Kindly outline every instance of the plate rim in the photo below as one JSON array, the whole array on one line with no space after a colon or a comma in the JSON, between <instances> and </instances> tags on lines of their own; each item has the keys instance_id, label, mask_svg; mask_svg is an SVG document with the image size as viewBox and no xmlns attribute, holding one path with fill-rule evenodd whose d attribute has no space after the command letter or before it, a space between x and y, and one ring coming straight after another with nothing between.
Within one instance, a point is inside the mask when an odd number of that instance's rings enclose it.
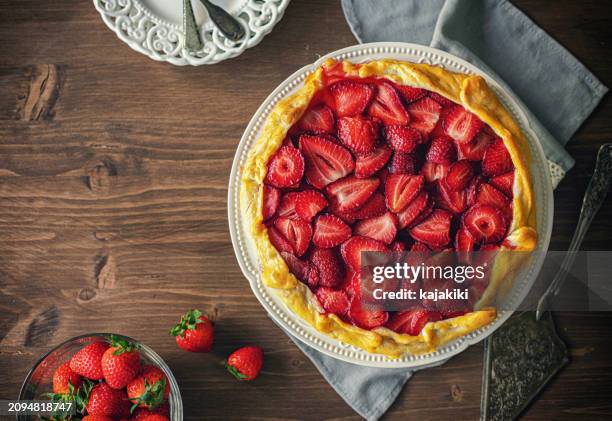
<instances>
[{"instance_id":1,"label":"plate rim","mask_svg":"<svg viewBox=\"0 0 612 421\"><path fill-rule=\"evenodd\" d=\"M271 318L291 336L327 355L343 361L364 366L384 368L407 368L420 369L442 364L447 360L486 338L502 325L514 312L510 310L500 311L496 319L491 323L442 347L443 352L439 349L423 356L415 356L413 361L403 361L369 353L364 350L356 350L368 354L369 359L355 359L332 350L329 346L317 344L291 330L304 330L295 323L284 321L278 313L271 310L270 305L258 290L258 273L249 267L242 257L241 242L235 229L238 223L235 212L239 206L235 194L239 194L240 180L238 176L239 166L248 151L246 145L256 125L264 121L263 116L267 108L272 108L271 102L286 89L290 90L292 82L299 86L304 77L330 58L352 59L356 56L368 61L375 54L405 54L402 50L420 52L423 58L441 57L449 62L463 66L471 73L482 75L492 87L496 88L496 93L501 93L504 98L518 115L519 123L537 156L534 163L543 166L542 194L547 198L547 205L542 211L547 216L542 228L538 228L544 235L542 239L542 251L548 250L551 237L554 214L554 200L551 175L545 164L547 160L542 147L524 111L515 97L479 68L463 59L441 50L416 44L397 42L375 42L377 43L358 44L328 53L312 63L301 68L289 76L268 95L256 111L246 127L237 148L231 168L228 190L228 219L233 249L241 269L255 295ZM530 291L543 263L544 253L540 253L532 265L533 278L527 288L518 291L517 305L521 302ZM329 341L335 342L337 347L349 346L316 331L313 327L307 326ZM295 313L290 313L293 317L300 318ZM272 296L272 289L265 287ZM444 59L436 62L436 64L444 63ZM295 82L301 76L302 80Z\"/></svg>"}]
</instances>

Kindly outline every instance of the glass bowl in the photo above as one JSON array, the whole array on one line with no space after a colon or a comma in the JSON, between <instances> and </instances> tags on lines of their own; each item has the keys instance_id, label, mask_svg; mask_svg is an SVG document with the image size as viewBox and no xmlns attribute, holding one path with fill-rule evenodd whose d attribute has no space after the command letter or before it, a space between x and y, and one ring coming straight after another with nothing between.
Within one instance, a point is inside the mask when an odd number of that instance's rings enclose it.
<instances>
[{"instance_id":1,"label":"glass bowl","mask_svg":"<svg viewBox=\"0 0 612 421\"><path fill-rule=\"evenodd\" d=\"M52 392L52 378L57 367L66 362L78 351L85 346L93 342L107 341L110 335L114 335L120 338L140 345L140 353L143 363L153 364L161 369L167 377L170 388L170 394L168 398L171 421L183 421L183 409L180 391L176 380L169 367L158 354L149 347L127 336L108 333L92 333L72 338L56 346L40 358L33 366L23 382L19 395L19 400L47 400L46 393ZM17 415L17 421L31 421L37 419L31 415Z\"/></svg>"}]
</instances>

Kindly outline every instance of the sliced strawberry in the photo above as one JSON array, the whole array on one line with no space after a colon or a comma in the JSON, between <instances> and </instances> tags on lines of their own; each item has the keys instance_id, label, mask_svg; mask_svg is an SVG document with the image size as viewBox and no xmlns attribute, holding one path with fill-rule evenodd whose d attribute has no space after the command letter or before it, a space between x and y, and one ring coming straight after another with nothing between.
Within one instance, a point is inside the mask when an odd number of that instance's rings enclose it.
<instances>
[{"instance_id":1,"label":"sliced strawberry","mask_svg":"<svg viewBox=\"0 0 612 421\"><path fill-rule=\"evenodd\" d=\"M471 161L482 161L485 152L493 140L493 137L484 130L481 130L470 142L458 145L460 157L467 159Z\"/></svg>"},{"instance_id":2,"label":"sliced strawberry","mask_svg":"<svg viewBox=\"0 0 612 421\"><path fill-rule=\"evenodd\" d=\"M351 176L337 181L326 187L326 193L339 212L345 212L357 209L364 205L378 187L381 182L376 178L361 179Z\"/></svg>"},{"instance_id":3,"label":"sliced strawberry","mask_svg":"<svg viewBox=\"0 0 612 421\"><path fill-rule=\"evenodd\" d=\"M423 165L421 169L421 173L425 179L428 183L432 183L445 177L449 169L449 165L443 164L437 164L430 161L426 161Z\"/></svg>"},{"instance_id":4,"label":"sliced strawberry","mask_svg":"<svg viewBox=\"0 0 612 421\"><path fill-rule=\"evenodd\" d=\"M493 142L485 152L482 163L482 171L485 176L494 176L503 174L512 171L514 168L511 158L502 140L498 138L493 141Z\"/></svg>"},{"instance_id":5,"label":"sliced strawberry","mask_svg":"<svg viewBox=\"0 0 612 421\"><path fill-rule=\"evenodd\" d=\"M452 108L452 109L446 117L443 124L446 131L446 134L460 144L464 144L470 142L483 126L484 124L478 117L461 106L457 105Z\"/></svg>"},{"instance_id":6,"label":"sliced strawberry","mask_svg":"<svg viewBox=\"0 0 612 421\"><path fill-rule=\"evenodd\" d=\"M447 174L444 180L446 186L452 191L456 191L463 190L467 188L471 180L474 176L474 169L470 161L466 160L461 160L456 162L451 165Z\"/></svg>"},{"instance_id":7,"label":"sliced strawberry","mask_svg":"<svg viewBox=\"0 0 612 421\"><path fill-rule=\"evenodd\" d=\"M409 174L413 175L417 173L417 159L414 154L398 152L395 152L389 165L388 168L389 173L394 174Z\"/></svg>"},{"instance_id":8,"label":"sliced strawberry","mask_svg":"<svg viewBox=\"0 0 612 421\"><path fill-rule=\"evenodd\" d=\"M266 182L276 187L283 188L299 183L304 173L304 158L298 149L290 146L284 146L279 149L272 157L268 164L268 172L266 176Z\"/></svg>"},{"instance_id":9,"label":"sliced strawberry","mask_svg":"<svg viewBox=\"0 0 612 421\"><path fill-rule=\"evenodd\" d=\"M392 174L387 177L387 180L385 185L386 205L391 211L397 213L403 210L418 194L423 189L424 183L424 177L420 175Z\"/></svg>"},{"instance_id":10,"label":"sliced strawberry","mask_svg":"<svg viewBox=\"0 0 612 421\"><path fill-rule=\"evenodd\" d=\"M386 145L382 145L369 154L359 155L356 157L355 173L356 178L367 178L374 174L382 168L383 168L391 156L392 152Z\"/></svg>"},{"instance_id":11,"label":"sliced strawberry","mask_svg":"<svg viewBox=\"0 0 612 421\"><path fill-rule=\"evenodd\" d=\"M449 165L457 159L457 153L455 143L448 137L442 136L432 139L426 157L426 161L441 164Z\"/></svg>"},{"instance_id":12,"label":"sliced strawberry","mask_svg":"<svg viewBox=\"0 0 612 421\"><path fill-rule=\"evenodd\" d=\"M312 289L313 289L319 286L320 281L320 277L318 268L311 263L308 264L308 269L306 282L308 286Z\"/></svg>"},{"instance_id":13,"label":"sliced strawberry","mask_svg":"<svg viewBox=\"0 0 612 421\"><path fill-rule=\"evenodd\" d=\"M353 171L355 165L351 153L345 148L321 136L317 136L301 135L299 141L300 149L304 155L306 163L306 178L310 184L319 189L323 188L329 184L347 175Z\"/></svg>"},{"instance_id":14,"label":"sliced strawberry","mask_svg":"<svg viewBox=\"0 0 612 421\"><path fill-rule=\"evenodd\" d=\"M422 136L420 132L412 127L395 125L386 127L385 134L387 141L394 151L408 153L413 152L418 145L422 142Z\"/></svg>"},{"instance_id":15,"label":"sliced strawberry","mask_svg":"<svg viewBox=\"0 0 612 421\"><path fill-rule=\"evenodd\" d=\"M387 210L384 197L381 193L375 192L362 207L356 210L349 213L351 217L357 220L365 219L378 216L383 214Z\"/></svg>"},{"instance_id":16,"label":"sliced strawberry","mask_svg":"<svg viewBox=\"0 0 612 421\"><path fill-rule=\"evenodd\" d=\"M428 137L436 125L441 114L442 107L439 103L428 97L426 97L413 103L408 106L408 111L411 117L411 121L410 126L421 132L424 137Z\"/></svg>"},{"instance_id":17,"label":"sliced strawberry","mask_svg":"<svg viewBox=\"0 0 612 421\"><path fill-rule=\"evenodd\" d=\"M335 119L334 115L331 109L323 104L320 104L306 111L306 112L298 123L299 128L304 131L316 134L322 134L331 133L334 131Z\"/></svg>"},{"instance_id":18,"label":"sliced strawberry","mask_svg":"<svg viewBox=\"0 0 612 421\"><path fill-rule=\"evenodd\" d=\"M384 325L387 321L389 316L388 312L377 310L372 311L364 309L358 296L354 296L350 304L349 315L350 319L359 327L370 330Z\"/></svg>"},{"instance_id":19,"label":"sliced strawberry","mask_svg":"<svg viewBox=\"0 0 612 421\"><path fill-rule=\"evenodd\" d=\"M314 226L313 243L316 246L322 248L331 248L339 245L351 237L351 228L338 217L334 215L322 215L317 218Z\"/></svg>"},{"instance_id":20,"label":"sliced strawberry","mask_svg":"<svg viewBox=\"0 0 612 421\"><path fill-rule=\"evenodd\" d=\"M427 210L429 202L429 194L425 191L421 191L414 200L412 200L406 208L397 214L399 228L402 229L412 224L421 214Z\"/></svg>"},{"instance_id":21,"label":"sliced strawberry","mask_svg":"<svg viewBox=\"0 0 612 421\"><path fill-rule=\"evenodd\" d=\"M490 184L486 183L482 183L479 188L476 197L476 203L493 206L498 208L504 212L504 214L508 216L510 213L510 200L499 190L494 187Z\"/></svg>"},{"instance_id":22,"label":"sliced strawberry","mask_svg":"<svg viewBox=\"0 0 612 421\"><path fill-rule=\"evenodd\" d=\"M410 117L403 105L399 95L390 83L382 82L378 87L376 96L368 108L368 114L371 116L382 120L385 126L396 125L405 125L409 123Z\"/></svg>"},{"instance_id":23,"label":"sliced strawberry","mask_svg":"<svg viewBox=\"0 0 612 421\"><path fill-rule=\"evenodd\" d=\"M404 100L409 103L416 101L426 96L428 92L427 90L406 85L396 85L396 86Z\"/></svg>"},{"instance_id":24,"label":"sliced strawberry","mask_svg":"<svg viewBox=\"0 0 612 421\"><path fill-rule=\"evenodd\" d=\"M461 227L463 228L458 229L455 238L455 248L457 252L472 252L474 248L474 240L472 236L469 231L465 227Z\"/></svg>"},{"instance_id":25,"label":"sliced strawberry","mask_svg":"<svg viewBox=\"0 0 612 421\"><path fill-rule=\"evenodd\" d=\"M505 234L507 227L506 219L501 210L495 207L486 205L476 204L467 211L463 216L463 223L472 235L476 241L486 243L493 243L501 241Z\"/></svg>"},{"instance_id":26,"label":"sliced strawberry","mask_svg":"<svg viewBox=\"0 0 612 421\"><path fill-rule=\"evenodd\" d=\"M318 191L314 190L307 190L298 193L297 199L295 205L295 211L300 218L308 222L321 211L327 207L328 203L324 195Z\"/></svg>"},{"instance_id":27,"label":"sliced strawberry","mask_svg":"<svg viewBox=\"0 0 612 421\"><path fill-rule=\"evenodd\" d=\"M272 226L267 228L268 238L269 236L270 241L277 250L281 253L283 252L293 254L294 252L292 244L287 240L283 236L277 229Z\"/></svg>"},{"instance_id":28,"label":"sliced strawberry","mask_svg":"<svg viewBox=\"0 0 612 421\"><path fill-rule=\"evenodd\" d=\"M501 191L509 197L513 196L514 171L510 171L510 172L490 178L490 183Z\"/></svg>"},{"instance_id":29,"label":"sliced strawberry","mask_svg":"<svg viewBox=\"0 0 612 421\"><path fill-rule=\"evenodd\" d=\"M300 259L291 253L285 252L280 252L291 273L297 277L300 281L305 282L307 281L309 267L308 263Z\"/></svg>"},{"instance_id":30,"label":"sliced strawberry","mask_svg":"<svg viewBox=\"0 0 612 421\"><path fill-rule=\"evenodd\" d=\"M274 222L274 226L280 233L291 245L296 256L302 256L306 251L309 245L312 235L312 229L308 223L300 219L292 219L284 217L279 217Z\"/></svg>"},{"instance_id":31,"label":"sliced strawberry","mask_svg":"<svg viewBox=\"0 0 612 421\"><path fill-rule=\"evenodd\" d=\"M440 209L435 209L427 218L412 228L410 230L410 235L416 240L424 243L434 248L440 247L446 245L450 240L450 225L452 218L452 214L447 211Z\"/></svg>"},{"instance_id":32,"label":"sliced strawberry","mask_svg":"<svg viewBox=\"0 0 612 421\"><path fill-rule=\"evenodd\" d=\"M397 233L397 224L398 224L396 216L390 212L387 212L380 216L362 220L356 224L354 230L355 234L375 239L389 245L394 240Z\"/></svg>"},{"instance_id":33,"label":"sliced strawberry","mask_svg":"<svg viewBox=\"0 0 612 421\"><path fill-rule=\"evenodd\" d=\"M299 218L295 208L299 194L298 192L288 192L281 197L280 203L277 209L277 216L282 217L286 217L291 219L295 219Z\"/></svg>"},{"instance_id":34,"label":"sliced strawberry","mask_svg":"<svg viewBox=\"0 0 612 421\"><path fill-rule=\"evenodd\" d=\"M346 147L358 154L364 154L372 152L375 148L377 140L377 128L373 121L367 118L359 116L353 117L344 117L339 119L337 125L337 131L338 137Z\"/></svg>"},{"instance_id":35,"label":"sliced strawberry","mask_svg":"<svg viewBox=\"0 0 612 421\"><path fill-rule=\"evenodd\" d=\"M268 185L264 185L263 190L263 210L262 208L263 219L266 220L270 218L275 214L280 203L280 191L274 187Z\"/></svg>"},{"instance_id":36,"label":"sliced strawberry","mask_svg":"<svg viewBox=\"0 0 612 421\"><path fill-rule=\"evenodd\" d=\"M331 85L329 90L333 99L334 109L338 117L352 116L361 114L369 104L374 94L374 88L370 85L350 80L344 80Z\"/></svg>"},{"instance_id":37,"label":"sliced strawberry","mask_svg":"<svg viewBox=\"0 0 612 421\"><path fill-rule=\"evenodd\" d=\"M467 205L467 190L453 191L446 185L443 179L437 183L438 199L438 204L443 208L457 214L462 213L466 209Z\"/></svg>"},{"instance_id":38,"label":"sliced strawberry","mask_svg":"<svg viewBox=\"0 0 612 421\"><path fill-rule=\"evenodd\" d=\"M390 329L398 333L407 334L412 336L416 336L420 334L424 326L430 321L440 320L441 316L437 313L426 310L422 308L417 308L409 310L398 312L391 317L386 326Z\"/></svg>"},{"instance_id":39,"label":"sliced strawberry","mask_svg":"<svg viewBox=\"0 0 612 421\"><path fill-rule=\"evenodd\" d=\"M444 107L449 107L455 105L457 105L453 101L437 93L433 92L429 92L429 97L436 101L437 102Z\"/></svg>"},{"instance_id":40,"label":"sliced strawberry","mask_svg":"<svg viewBox=\"0 0 612 421\"><path fill-rule=\"evenodd\" d=\"M350 269L357 272L361 271L361 252L371 251L374 252L387 252L389 251L385 244L379 241L367 237L357 236L352 237L341 245L340 250L342 256L345 262Z\"/></svg>"},{"instance_id":41,"label":"sliced strawberry","mask_svg":"<svg viewBox=\"0 0 612 421\"><path fill-rule=\"evenodd\" d=\"M334 287L338 285L342 282L344 274L342 262L334 249L329 249L315 248L311 254L310 259L313 267L310 269L318 271L319 279L319 285L327 287Z\"/></svg>"},{"instance_id":42,"label":"sliced strawberry","mask_svg":"<svg viewBox=\"0 0 612 421\"><path fill-rule=\"evenodd\" d=\"M477 176L473 178L468 186L467 191L467 200L468 206L472 206L476 203L476 199L481 185L483 183L483 179L481 176Z\"/></svg>"},{"instance_id":43,"label":"sliced strawberry","mask_svg":"<svg viewBox=\"0 0 612 421\"><path fill-rule=\"evenodd\" d=\"M361 297L361 283L360 272L348 270L346 272L345 278L341 287L347 293L349 297L353 297L356 295Z\"/></svg>"},{"instance_id":44,"label":"sliced strawberry","mask_svg":"<svg viewBox=\"0 0 612 421\"><path fill-rule=\"evenodd\" d=\"M345 292L325 287L319 287L316 293L316 297L323 308L326 312L335 314L343 317L349 310L349 300Z\"/></svg>"},{"instance_id":45,"label":"sliced strawberry","mask_svg":"<svg viewBox=\"0 0 612 421\"><path fill-rule=\"evenodd\" d=\"M398 253L404 252L406 250L406 246L402 241L396 240L395 242L394 240L390 246L391 251Z\"/></svg>"}]
</instances>

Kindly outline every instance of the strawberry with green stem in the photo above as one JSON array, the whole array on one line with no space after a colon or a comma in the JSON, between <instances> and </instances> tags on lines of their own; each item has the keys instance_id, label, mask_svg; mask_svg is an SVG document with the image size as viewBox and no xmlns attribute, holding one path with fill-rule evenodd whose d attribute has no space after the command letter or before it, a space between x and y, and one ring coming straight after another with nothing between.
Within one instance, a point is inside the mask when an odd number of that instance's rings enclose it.
<instances>
[{"instance_id":1,"label":"strawberry with green stem","mask_svg":"<svg viewBox=\"0 0 612 421\"><path fill-rule=\"evenodd\" d=\"M163 403L168 397L170 392L170 388L165 375L158 367L151 365L145 365L142 370L142 373L130 382L127 386L127 394L129 399L133 402L132 411L139 407L152 409L157 407Z\"/></svg>"},{"instance_id":2,"label":"strawberry with green stem","mask_svg":"<svg viewBox=\"0 0 612 421\"><path fill-rule=\"evenodd\" d=\"M139 348L138 344L133 343L115 335L109 336L110 348L106 351L102 357L101 365L105 380L108 385L114 389L121 389L127 386L127 384L139 374L141 368Z\"/></svg>"},{"instance_id":3,"label":"strawberry with green stem","mask_svg":"<svg viewBox=\"0 0 612 421\"><path fill-rule=\"evenodd\" d=\"M255 379L259 374L263 365L263 350L257 346L246 346L235 351L227 358L226 367L231 374L240 381L249 381Z\"/></svg>"},{"instance_id":4,"label":"strawberry with green stem","mask_svg":"<svg viewBox=\"0 0 612 421\"><path fill-rule=\"evenodd\" d=\"M210 352L213 343L214 333L214 328L212 322L197 309L190 310L181 317L180 322L171 329L170 334L175 336L177 344L181 349L191 352Z\"/></svg>"}]
</instances>

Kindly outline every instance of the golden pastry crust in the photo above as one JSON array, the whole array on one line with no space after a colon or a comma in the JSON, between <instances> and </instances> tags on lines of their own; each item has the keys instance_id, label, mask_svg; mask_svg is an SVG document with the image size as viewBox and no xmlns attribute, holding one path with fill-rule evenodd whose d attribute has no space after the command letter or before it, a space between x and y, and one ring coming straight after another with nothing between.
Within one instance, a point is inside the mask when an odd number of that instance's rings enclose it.
<instances>
[{"instance_id":1,"label":"golden pastry crust","mask_svg":"<svg viewBox=\"0 0 612 421\"><path fill-rule=\"evenodd\" d=\"M343 342L351 344L373 353L383 354L393 358L398 357L405 353L416 354L431 352L441 345L486 325L495 319L497 310L489 307L514 265L521 262L513 261L496 262L489 286L476 306L477 310L458 317L427 323L419 336L400 334L383 327L368 331L347 323L334 314L324 314L312 292L290 272L285 262L270 241L262 218L263 200L263 182L267 172L267 162L281 144L290 128L304 113L315 93L326 86L325 70L338 65L334 60L329 60L307 77L302 88L292 95L280 101L272 110L244 166L240 196L240 206L250 222L251 234L261 262L261 274L264 284L275 290L290 309L320 331ZM489 125L503 141L515 166L513 209L513 220L501 249L533 251L537 238L535 214L530 169L530 148L519 127L481 76L455 73L436 66L391 60L379 60L356 65L348 61L341 62L342 70L346 77L367 78L386 78L400 85L408 85L433 91L463 106Z\"/></svg>"}]
</instances>

